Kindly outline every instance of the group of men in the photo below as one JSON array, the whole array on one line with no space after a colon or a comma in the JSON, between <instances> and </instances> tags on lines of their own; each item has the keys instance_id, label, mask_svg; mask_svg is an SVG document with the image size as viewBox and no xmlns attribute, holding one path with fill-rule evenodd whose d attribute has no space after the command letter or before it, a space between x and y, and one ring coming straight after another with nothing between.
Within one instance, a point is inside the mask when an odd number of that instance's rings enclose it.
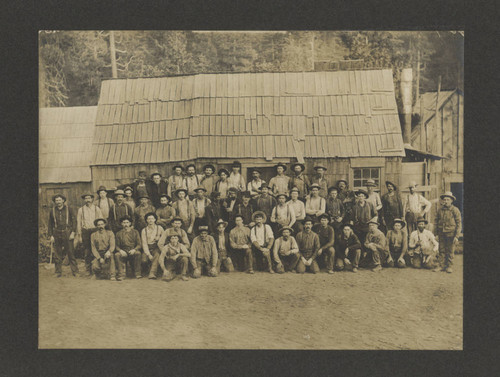
<instances>
[{"instance_id":1,"label":"group of men","mask_svg":"<svg viewBox=\"0 0 500 377\"><path fill-rule=\"evenodd\" d=\"M461 230L461 214L452 202L456 199L450 191L441 195L441 205L436 214L434 234L425 228L428 222L424 217L432 204L415 191L417 185L412 182L407 195L402 199L394 183L386 181L387 193L381 197L374 190L375 180L366 180L367 190L350 190L346 179L339 180L336 186L330 186L325 176L326 167L314 166L316 174L311 180L304 174L305 166L299 163L292 164L293 176L284 175L287 165L280 163L275 166L277 174L268 183L261 179L259 169L252 170L252 179L247 185L241 173L241 164L235 160L230 171L221 167L218 172L211 163L203 167L203 175L196 174L196 165L175 166L173 175L165 179L156 171L148 177L143 170L134 182L111 190L113 198L108 197L109 191L102 185L97 191L97 199L93 193L83 193L84 204L75 215L62 194L53 196L54 205L49 216L49 235L54 243L56 276L61 276L62 260L66 252L73 275L79 274L72 244L81 243L84 249L87 276L123 280L128 274L140 278L171 280L178 274L183 281L205 275L215 277L222 271L242 270L252 274L257 270L276 272L318 273L323 266L330 275L343 269L357 272L360 266L378 271L384 267L413 267L452 272L454 248Z\"/></svg>"}]
</instances>

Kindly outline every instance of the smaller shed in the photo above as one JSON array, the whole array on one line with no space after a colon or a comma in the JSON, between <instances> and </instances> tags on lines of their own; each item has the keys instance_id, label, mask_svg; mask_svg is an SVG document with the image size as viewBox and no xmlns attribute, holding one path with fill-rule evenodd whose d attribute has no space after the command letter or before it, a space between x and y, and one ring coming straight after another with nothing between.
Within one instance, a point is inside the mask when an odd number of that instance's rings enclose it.
<instances>
[{"instance_id":1,"label":"smaller shed","mask_svg":"<svg viewBox=\"0 0 500 377\"><path fill-rule=\"evenodd\" d=\"M42 227L47 225L48 213L52 204L51 199L54 194L61 193L66 196L68 204L76 208L81 203L80 194L91 189L91 171L90 164L97 106L89 107L72 107L40 108L39 113L39 223Z\"/></svg>"}]
</instances>

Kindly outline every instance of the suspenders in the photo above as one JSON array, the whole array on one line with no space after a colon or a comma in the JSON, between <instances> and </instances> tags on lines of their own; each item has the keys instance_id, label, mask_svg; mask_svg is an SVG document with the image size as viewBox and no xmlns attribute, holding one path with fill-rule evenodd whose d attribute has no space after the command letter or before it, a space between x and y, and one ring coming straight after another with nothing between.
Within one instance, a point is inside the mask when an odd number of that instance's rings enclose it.
<instances>
[{"instance_id":1,"label":"suspenders","mask_svg":"<svg viewBox=\"0 0 500 377\"><path fill-rule=\"evenodd\" d=\"M68 227L69 223L69 210L67 204L66 207L66 224ZM57 221L56 216L55 207L53 207L53 215L55 228L57 228Z\"/></svg>"}]
</instances>

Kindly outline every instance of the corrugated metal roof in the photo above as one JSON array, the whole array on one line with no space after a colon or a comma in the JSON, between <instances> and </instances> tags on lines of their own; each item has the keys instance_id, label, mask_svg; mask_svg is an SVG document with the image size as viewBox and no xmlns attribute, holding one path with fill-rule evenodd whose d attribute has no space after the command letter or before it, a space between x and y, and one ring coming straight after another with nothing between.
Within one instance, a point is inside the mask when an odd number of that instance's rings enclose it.
<instances>
[{"instance_id":1,"label":"corrugated metal roof","mask_svg":"<svg viewBox=\"0 0 500 377\"><path fill-rule=\"evenodd\" d=\"M179 161L198 158L229 158L262 157L270 158L404 156L404 151L391 70L371 70L365 71L204 74L162 78L121 79L103 81L98 105L92 165L102 165Z\"/></svg>"},{"instance_id":2,"label":"corrugated metal roof","mask_svg":"<svg viewBox=\"0 0 500 377\"><path fill-rule=\"evenodd\" d=\"M39 183L91 182L91 172L90 165L92 154L92 143L94 139L95 122L97 110L97 106L90 107L74 107L40 108L39 113Z\"/></svg>"}]
</instances>

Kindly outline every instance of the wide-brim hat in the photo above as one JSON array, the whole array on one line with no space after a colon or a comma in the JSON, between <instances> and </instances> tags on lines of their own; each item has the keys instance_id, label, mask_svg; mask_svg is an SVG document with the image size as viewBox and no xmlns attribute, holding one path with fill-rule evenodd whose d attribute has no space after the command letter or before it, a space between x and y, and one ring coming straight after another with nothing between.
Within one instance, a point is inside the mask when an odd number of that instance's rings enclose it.
<instances>
[{"instance_id":1,"label":"wide-brim hat","mask_svg":"<svg viewBox=\"0 0 500 377\"><path fill-rule=\"evenodd\" d=\"M139 200L143 198L150 199L150 197L146 194L145 194L138 196L137 200L138 199Z\"/></svg>"},{"instance_id":2,"label":"wide-brim hat","mask_svg":"<svg viewBox=\"0 0 500 377\"><path fill-rule=\"evenodd\" d=\"M228 226L228 222L223 220L224 219L219 219L216 224L216 228L217 227L221 224L224 224L225 228L226 227Z\"/></svg>"},{"instance_id":3,"label":"wide-brim hat","mask_svg":"<svg viewBox=\"0 0 500 377\"><path fill-rule=\"evenodd\" d=\"M176 168L180 168L183 172L184 171L184 167L180 165L175 165L175 167L174 165L172 169L174 172Z\"/></svg>"},{"instance_id":4,"label":"wide-brim hat","mask_svg":"<svg viewBox=\"0 0 500 377\"><path fill-rule=\"evenodd\" d=\"M373 217L368 223L369 224L374 224L379 225L378 218L377 216Z\"/></svg>"},{"instance_id":5,"label":"wide-brim hat","mask_svg":"<svg viewBox=\"0 0 500 377\"><path fill-rule=\"evenodd\" d=\"M167 194L164 193L159 196L160 198L165 197L169 200L167 201L171 201L171 197Z\"/></svg>"},{"instance_id":6,"label":"wide-brim hat","mask_svg":"<svg viewBox=\"0 0 500 377\"><path fill-rule=\"evenodd\" d=\"M340 182L344 182L347 186L348 184L348 182L346 178L342 178L337 181L337 186Z\"/></svg>"},{"instance_id":7,"label":"wide-brim hat","mask_svg":"<svg viewBox=\"0 0 500 377\"><path fill-rule=\"evenodd\" d=\"M366 182L366 186L368 187L372 186L370 187L375 187L377 186L375 181L372 179L368 179Z\"/></svg>"},{"instance_id":8,"label":"wide-brim hat","mask_svg":"<svg viewBox=\"0 0 500 377\"><path fill-rule=\"evenodd\" d=\"M237 161L233 161L232 165L230 166L235 167L240 167L241 169L241 162Z\"/></svg>"},{"instance_id":9,"label":"wide-brim hat","mask_svg":"<svg viewBox=\"0 0 500 377\"><path fill-rule=\"evenodd\" d=\"M277 199L282 196L285 197L286 200L288 197L287 195L283 193L280 193L276 195L275 198Z\"/></svg>"},{"instance_id":10,"label":"wide-brim hat","mask_svg":"<svg viewBox=\"0 0 500 377\"><path fill-rule=\"evenodd\" d=\"M392 222L396 223L400 223L404 229L405 225L406 227L406 222L404 220L397 218Z\"/></svg>"},{"instance_id":11,"label":"wide-brim hat","mask_svg":"<svg viewBox=\"0 0 500 377\"><path fill-rule=\"evenodd\" d=\"M154 175L160 175L158 176L162 177L162 174L158 171L154 171L150 176L151 180L152 179Z\"/></svg>"},{"instance_id":12,"label":"wide-brim hat","mask_svg":"<svg viewBox=\"0 0 500 377\"><path fill-rule=\"evenodd\" d=\"M415 181L411 181L408 185L408 188L415 187L419 186L418 185Z\"/></svg>"},{"instance_id":13,"label":"wide-brim hat","mask_svg":"<svg viewBox=\"0 0 500 377\"><path fill-rule=\"evenodd\" d=\"M419 216L416 221L417 224L421 222L423 222L427 225L428 224L428 220L423 217Z\"/></svg>"},{"instance_id":14,"label":"wide-brim hat","mask_svg":"<svg viewBox=\"0 0 500 377\"><path fill-rule=\"evenodd\" d=\"M308 189L312 190L314 188L318 188L316 189L321 190L321 186L319 184L315 183L314 183L308 187L310 188Z\"/></svg>"},{"instance_id":15,"label":"wide-brim hat","mask_svg":"<svg viewBox=\"0 0 500 377\"><path fill-rule=\"evenodd\" d=\"M221 173L223 173L224 172L228 177L229 175L230 174L228 170L224 168L220 168L222 169L219 169L218 173L217 173L220 177Z\"/></svg>"},{"instance_id":16,"label":"wide-brim hat","mask_svg":"<svg viewBox=\"0 0 500 377\"><path fill-rule=\"evenodd\" d=\"M119 189L115 191L114 192L113 196L115 197L119 195L125 196L125 194L124 190Z\"/></svg>"},{"instance_id":17,"label":"wide-brim hat","mask_svg":"<svg viewBox=\"0 0 500 377\"><path fill-rule=\"evenodd\" d=\"M287 226L283 227L278 231L281 236L284 230L289 230L292 235L293 235L294 232L292 228Z\"/></svg>"},{"instance_id":18,"label":"wide-brim hat","mask_svg":"<svg viewBox=\"0 0 500 377\"><path fill-rule=\"evenodd\" d=\"M279 163L275 165L275 168L278 168L279 166L283 167L284 171L288 170L287 169L287 166L283 163Z\"/></svg>"},{"instance_id":19,"label":"wide-brim hat","mask_svg":"<svg viewBox=\"0 0 500 377\"><path fill-rule=\"evenodd\" d=\"M129 191L133 192L134 191L132 187L128 186L123 190L124 192Z\"/></svg>"},{"instance_id":20,"label":"wide-brim hat","mask_svg":"<svg viewBox=\"0 0 500 377\"><path fill-rule=\"evenodd\" d=\"M300 194L300 190L296 187L294 187L289 190L290 196L292 192L296 192Z\"/></svg>"},{"instance_id":21,"label":"wide-brim hat","mask_svg":"<svg viewBox=\"0 0 500 377\"><path fill-rule=\"evenodd\" d=\"M359 196L357 195L363 194L367 200L368 196L369 198L369 194L364 190L360 189L356 191L355 192L356 196Z\"/></svg>"},{"instance_id":22,"label":"wide-brim hat","mask_svg":"<svg viewBox=\"0 0 500 377\"><path fill-rule=\"evenodd\" d=\"M202 191L207 192L207 191L204 187L201 186L197 187L195 190L194 188L194 192L197 192L201 190Z\"/></svg>"},{"instance_id":23,"label":"wide-brim hat","mask_svg":"<svg viewBox=\"0 0 500 377\"><path fill-rule=\"evenodd\" d=\"M267 220L267 215L262 211L257 211L252 214L252 222L255 222L257 216L262 216L264 222L268 221Z\"/></svg>"},{"instance_id":24,"label":"wide-brim hat","mask_svg":"<svg viewBox=\"0 0 500 377\"><path fill-rule=\"evenodd\" d=\"M394 190L397 190L397 186L392 182L391 181L387 181L385 182L386 186L390 184L391 185L394 187Z\"/></svg>"},{"instance_id":25,"label":"wide-brim hat","mask_svg":"<svg viewBox=\"0 0 500 377\"><path fill-rule=\"evenodd\" d=\"M328 193L329 193L334 190L338 191L337 192L339 191L338 187L334 186L332 186L328 188Z\"/></svg>"},{"instance_id":26,"label":"wide-brim hat","mask_svg":"<svg viewBox=\"0 0 500 377\"><path fill-rule=\"evenodd\" d=\"M300 166L302 171L306 170L305 169L305 165L301 163L297 162L293 164L292 164L291 168L294 169L295 169L296 166Z\"/></svg>"},{"instance_id":27,"label":"wide-brim hat","mask_svg":"<svg viewBox=\"0 0 500 377\"><path fill-rule=\"evenodd\" d=\"M207 165L204 165L202 170L204 171L207 168L211 168L214 173L216 169L215 169L214 165L210 164L205 164Z\"/></svg>"},{"instance_id":28,"label":"wide-brim hat","mask_svg":"<svg viewBox=\"0 0 500 377\"><path fill-rule=\"evenodd\" d=\"M101 187L100 185L96 192L98 194L102 191L108 192L107 191L107 190L105 186L101 185Z\"/></svg>"},{"instance_id":29,"label":"wide-brim hat","mask_svg":"<svg viewBox=\"0 0 500 377\"><path fill-rule=\"evenodd\" d=\"M55 199L59 197L63 199L64 202L66 202L66 200L67 200L65 196L61 194L54 194L56 195L52 196L52 201L55 202Z\"/></svg>"},{"instance_id":30,"label":"wide-brim hat","mask_svg":"<svg viewBox=\"0 0 500 377\"><path fill-rule=\"evenodd\" d=\"M196 168L195 164L189 164L186 166L186 170L190 167L194 167L196 170Z\"/></svg>"},{"instance_id":31,"label":"wide-brim hat","mask_svg":"<svg viewBox=\"0 0 500 377\"><path fill-rule=\"evenodd\" d=\"M317 217L318 220L320 220L323 218L327 218L326 219L330 220L330 216L328 214L324 213Z\"/></svg>"},{"instance_id":32,"label":"wide-brim hat","mask_svg":"<svg viewBox=\"0 0 500 377\"><path fill-rule=\"evenodd\" d=\"M170 224L172 224L176 221L180 221L182 225L184 223L183 219L180 217L177 216L173 218L170 222Z\"/></svg>"},{"instance_id":33,"label":"wide-brim hat","mask_svg":"<svg viewBox=\"0 0 500 377\"><path fill-rule=\"evenodd\" d=\"M268 183L264 182L263 182L259 188L261 190L263 188L269 188L269 187Z\"/></svg>"},{"instance_id":34,"label":"wide-brim hat","mask_svg":"<svg viewBox=\"0 0 500 377\"><path fill-rule=\"evenodd\" d=\"M176 190L175 193L177 196L178 194L178 193L182 191L183 192L187 195L188 194L188 190L184 188L180 188Z\"/></svg>"},{"instance_id":35,"label":"wide-brim hat","mask_svg":"<svg viewBox=\"0 0 500 377\"><path fill-rule=\"evenodd\" d=\"M243 191L241 194L242 198L245 197L251 198L252 196L251 192L249 191Z\"/></svg>"},{"instance_id":36,"label":"wide-brim hat","mask_svg":"<svg viewBox=\"0 0 500 377\"><path fill-rule=\"evenodd\" d=\"M259 172L257 173L262 174L262 171L260 169L254 168L250 171L253 173L254 172Z\"/></svg>"},{"instance_id":37,"label":"wide-brim hat","mask_svg":"<svg viewBox=\"0 0 500 377\"><path fill-rule=\"evenodd\" d=\"M318 165L314 167L314 170L316 170L320 168L326 171L328 169L324 166L322 165Z\"/></svg>"},{"instance_id":38,"label":"wide-brim hat","mask_svg":"<svg viewBox=\"0 0 500 377\"><path fill-rule=\"evenodd\" d=\"M208 225L199 225L197 229L199 233L203 232L204 231L209 232L209 228Z\"/></svg>"},{"instance_id":39,"label":"wide-brim hat","mask_svg":"<svg viewBox=\"0 0 500 377\"><path fill-rule=\"evenodd\" d=\"M443 194L439 196L441 197L439 198L444 199L445 197L449 197L454 201L456 201L456 198L451 191L448 191Z\"/></svg>"},{"instance_id":40,"label":"wide-brim hat","mask_svg":"<svg viewBox=\"0 0 500 377\"><path fill-rule=\"evenodd\" d=\"M238 193L238 189L234 187L230 187L227 191L229 194L229 192L233 192Z\"/></svg>"},{"instance_id":41,"label":"wide-brim hat","mask_svg":"<svg viewBox=\"0 0 500 377\"><path fill-rule=\"evenodd\" d=\"M82 200L83 199L85 199L85 197L90 196L92 198L96 197L95 196L93 193L87 192L81 195Z\"/></svg>"},{"instance_id":42,"label":"wide-brim hat","mask_svg":"<svg viewBox=\"0 0 500 377\"><path fill-rule=\"evenodd\" d=\"M302 222L305 226L305 223L309 221L313 223L314 225L314 222L312 218L312 216L311 218L308 214L308 216L306 216Z\"/></svg>"},{"instance_id":43,"label":"wide-brim hat","mask_svg":"<svg viewBox=\"0 0 500 377\"><path fill-rule=\"evenodd\" d=\"M142 177L147 178L147 172L143 170L138 172L138 177L140 178Z\"/></svg>"},{"instance_id":44,"label":"wide-brim hat","mask_svg":"<svg viewBox=\"0 0 500 377\"><path fill-rule=\"evenodd\" d=\"M105 224L107 224L107 220L103 218L98 218L96 219L95 219L93 223L94 223L94 226L97 226L97 223L100 221L104 221Z\"/></svg>"}]
</instances>

